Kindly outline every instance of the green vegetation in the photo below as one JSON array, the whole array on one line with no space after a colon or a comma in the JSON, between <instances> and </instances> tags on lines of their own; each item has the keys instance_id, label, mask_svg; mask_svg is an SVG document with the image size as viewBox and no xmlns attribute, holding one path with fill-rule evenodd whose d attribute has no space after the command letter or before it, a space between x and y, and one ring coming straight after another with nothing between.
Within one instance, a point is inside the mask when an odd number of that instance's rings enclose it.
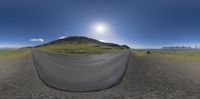
<instances>
[{"instance_id":1,"label":"green vegetation","mask_svg":"<svg viewBox=\"0 0 200 99\"><path fill-rule=\"evenodd\" d=\"M96 54L101 53L114 52L122 50L124 48L115 47L111 47L103 45L91 44L50 44L52 45L48 45L37 47L37 48L41 50L51 52L65 54Z\"/></svg>"},{"instance_id":2,"label":"green vegetation","mask_svg":"<svg viewBox=\"0 0 200 99\"><path fill-rule=\"evenodd\" d=\"M178 52L174 54L176 55L173 55L180 59L184 59L195 60L200 60L200 51L193 51L191 52Z\"/></svg>"},{"instance_id":3,"label":"green vegetation","mask_svg":"<svg viewBox=\"0 0 200 99\"><path fill-rule=\"evenodd\" d=\"M157 55L170 58L173 58L185 60L200 60L200 51L183 52L179 52L175 51L174 53L174 51L164 50L150 50L150 55ZM134 49L133 51L136 55L143 56L148 55L147 52L147 50L142 50Z\"/></svg>"},{"instance_id":4,"label":"green vegetation","mask_svg":"<svg viewBox=\"0 0 200 99\"><path fill-rule=\"evenodd\" d=\"M0 50L0 60L14 59L22 57L28 54L29 50L28 52L28 49L17 49L15 50Z\"/></svg>"},{"instance_id":5,"label":"green vegetation","mask_svg":"<svg viewBox=\"0 0 200 99\"><path fill-rule=\"evenodd\" d=\"M178 52L174 51L176 52L172 51L160 50L150 50L150 55L149 53L148 55L146 50L142 50L134 49L133 51L136 55L140 56L151 55L158 55L164 57L179 59L186 60L200 60L200 51L183 52Z\"/></svg>"},{"instance_id":6,"label":"green vegetation","mask_svg":"<svg viewBox=\"0 0 200 99\"><path fill-rule=\"evenodd\" d=\"M132 52L137 55L139 56L143 56L147 54L147 52L143 50L136 49L132 49Z\"/></svg>"}]
</instances>

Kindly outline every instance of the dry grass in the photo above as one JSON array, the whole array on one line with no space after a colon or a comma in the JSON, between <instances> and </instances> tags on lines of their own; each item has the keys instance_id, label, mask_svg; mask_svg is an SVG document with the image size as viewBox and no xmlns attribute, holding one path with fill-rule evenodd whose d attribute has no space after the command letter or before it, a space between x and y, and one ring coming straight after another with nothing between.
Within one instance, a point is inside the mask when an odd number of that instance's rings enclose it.
<instances>
[{"instance_id":1,"label":"dry grass","mask_svg":"<svg viewBox=\"0 0 200 99\"><path fill-rule=\"evenodd\" d=\"M102 46L98 46L93 44L53 44L55 45L51 45L39 47L37 49L43 50L44 51L57 53L66 54L96 54L101 53L116 52L122 50L121 48L115 47Z\"/></svg>"},{"instance_id":2,"label":"dry grass","mask_svg":"<svg viewBox=\"0 0 200 99\"><path fill-rule=\"evenodd\" d=\"M29 52L29 50L27 49L18 49L14 50L1 50L0 53L0 60L5 60L16 59L26 56Z\"/></svg>"},{"instance_id":3,"label":"dry grass","mask_svg":"<svg viewBox=\"0 0 200 99\"><path fill-rule=\"evenodd\" d=\"M157 55L168 58L171 58L183 60L190 60L199 61L200 59L200 51L185 52L175 52L175 53L172 51L165 51L161 50L158 50L154 51L149 51L152 53L149 55ZM142 50L133 50L134 53L139 56L143 56L148 55L146 51Z\"/></svg>"}]
</instances>

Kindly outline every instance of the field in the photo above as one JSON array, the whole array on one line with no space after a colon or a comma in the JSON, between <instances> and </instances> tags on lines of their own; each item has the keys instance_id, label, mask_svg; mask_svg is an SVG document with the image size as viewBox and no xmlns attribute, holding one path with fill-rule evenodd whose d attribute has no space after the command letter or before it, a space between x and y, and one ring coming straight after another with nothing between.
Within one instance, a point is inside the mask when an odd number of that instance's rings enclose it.
<instances>
[{"instance_id":1,"label":"field","mask_svg":"<svg viewBox=\"0 0 200 99\"><path fill-rule=\"evenodd\" d=\"M200 52L199 50L187 52L181 52L170 50L172 51L168 50L150 50L149 49L150 53L149 55L159 55L164 57L173 58L185 60L200 60ZM141 56L148 55L147 52L148 50L142 50L134 49L133 52L137 55Z\"/></svg>"},{"instance_id":2,"label":"field","mask_svg":"<svg viewBox=\"0 0 200 99\"><path fill-rule=\"evenodd\" d=\"M66 54L96 54L101 53L114 52L122 50L122 48L115 47L111 47L105 46L104 45L100 46L93 44L53 44L55 45L50 45L46 46L38 47L38 49L45 51L57 53Z\"/></svg>"},{"instance_id":3,"label":"field","mask_svg":"<svg viewBox=\"0 0 200 99\"><path fill-rule=\"evenodd\" d=\"M14 59L24 56L28 54L28 49L16 49L14 50L0 50L0 60Z\"/></svg>"}]
</instances>

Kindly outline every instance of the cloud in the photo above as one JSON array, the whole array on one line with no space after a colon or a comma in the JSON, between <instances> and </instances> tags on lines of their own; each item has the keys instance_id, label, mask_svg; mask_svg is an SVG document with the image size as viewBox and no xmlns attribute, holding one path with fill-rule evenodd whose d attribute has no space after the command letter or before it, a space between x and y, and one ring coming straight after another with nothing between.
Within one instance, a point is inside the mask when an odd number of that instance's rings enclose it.
<instances>
[{"instance_id":1,"label":"cloud","mask_svg":"<svg viewBox=\"0 0 200 99\"><path fill-rule=\"evenodd\" d=\"M68 36L63 36L58 39L63 39L67 37Z\"/></svg>"},{"instance_id":2,"label":"cloud","mask_svg":"<svg viewBox=\"0 0 200 99\"><path fill-rule=\"evenodd\" d=\"M44 39L38 38L32 38L34 39L30 39L29 41L34 42L44 42Z\"/></svg>"},{"instance_id":3,"label":"cloud","mask_svg":"<svg viewBox=\"0 0 200 99\"><path fill-rule=\"evenodd\" d=\"M99 41L103 42L107 42L104 40L99 40Z\"/></svg>"}]
</instances>

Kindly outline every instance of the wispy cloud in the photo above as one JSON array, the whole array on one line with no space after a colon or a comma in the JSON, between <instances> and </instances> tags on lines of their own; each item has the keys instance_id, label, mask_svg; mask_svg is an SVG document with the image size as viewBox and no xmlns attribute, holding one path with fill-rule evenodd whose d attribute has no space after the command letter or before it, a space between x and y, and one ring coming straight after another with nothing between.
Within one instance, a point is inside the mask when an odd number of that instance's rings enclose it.
<instances>
[{"instance_id":1,"label":"wispy cloud","mask_svg":"<svg viewBox=\"0 0 200 99\"><path fill-rule=\"evenodd\" d=\"M106 42L106 41L101 39L102 40L98 40L102 42Z\"/></svg>"},{"instance_id":2,"label":"wispy cloud","mask_svg":"<svg viewBox=\"0 0 200 99\"><path fill-rule=\"evenodd\" d=\"M68 36L63 36L58 39L63 39L67 37Z\"/></svg>"},{"instance_id":3,"label":"wispy cloud","mask_svg":"<svg viewBox=\"0 0 200 99\"><path fill-rule=\"evenodd\" d=\"M44 42L44 39L40 38L32 38L34 39L30 39L29 41L34 42Z\"/></svg>"}]
</instances>

